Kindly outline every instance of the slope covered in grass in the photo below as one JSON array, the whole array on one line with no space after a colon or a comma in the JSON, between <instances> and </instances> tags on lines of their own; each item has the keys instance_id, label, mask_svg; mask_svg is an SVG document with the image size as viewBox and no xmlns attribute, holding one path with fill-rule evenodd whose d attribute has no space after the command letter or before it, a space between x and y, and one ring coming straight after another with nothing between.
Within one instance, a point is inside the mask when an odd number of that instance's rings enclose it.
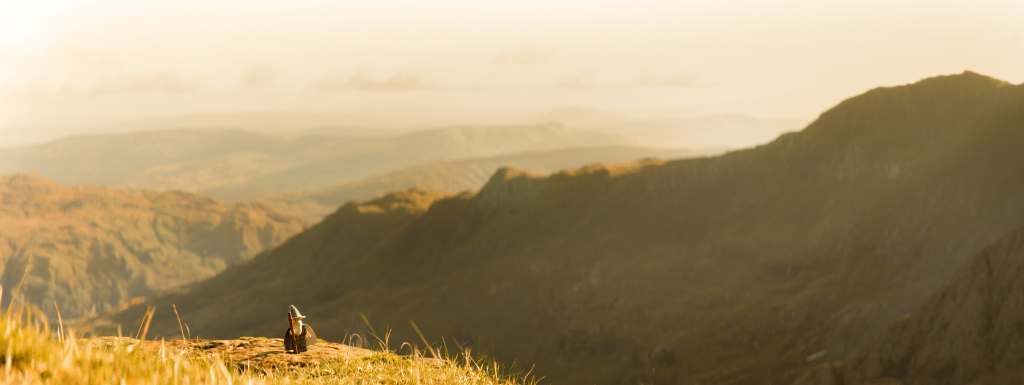
<instances>
[{"instance_id":1,"label":"slope covered in grass","mask_svg":"<svg viewBox=\"0 0 1024 385\"><path fill-rule=\"evenodd\" d=\"M0 353L4 356L0 384L39 385L43 384L76 385L123 384L129 385L228 384L266 385L287 384L333 385L362 384L514 385L534 382L526 376L519 379L502 375L498 367L472 358L468 353L458 357L429 358L413 348L408 348L404 356L385 350L365 349L324 341L299 355L284 353L282 340L278 338L244 338L233 340L178 339L150 341L124 337L77 338L60 328L53 330L23 306L7 307L0 319Z\"/></svg>"}]
</instances>

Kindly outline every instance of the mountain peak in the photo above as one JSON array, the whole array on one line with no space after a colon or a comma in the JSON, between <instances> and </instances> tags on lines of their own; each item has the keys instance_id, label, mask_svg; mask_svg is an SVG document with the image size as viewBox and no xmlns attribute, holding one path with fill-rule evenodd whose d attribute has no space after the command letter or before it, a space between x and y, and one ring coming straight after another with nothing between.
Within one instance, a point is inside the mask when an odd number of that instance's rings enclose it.
<instances>
[{"instance_id":1,"label":"mountain peak","mask_svg":"<svg viewBox=\"0 0 1024 385\"><path fill-rule=\"evenodd\" d=\"M1013 85L1006 81L968 70L966 70L958 74L943 75L926 78L917 82L912 84L917 86L936 85L941 84L946 85L969 86L976 86L994 88Z\"/></svg>"},{"instance_id":2,"label":"mountain peak","mask_svg":"<svg viewBox=\"0 0 1024 385\"><path fill-rule=\"evenodd\" d=\"M834 107L824 112L800 134L805 140L808 136L833 135L832 139L844 142L870 140L875 141L876 145L885 144L903 146L916 142L933 139L947 134L960 135L979 120L996 116L1019 99L1005 92L1013 87L1010 83L971 71L965 71L958 74L936 76L903 85L879 87L845 100ZM933 122L930 124L920 124L925 120Z\"/></svg>"},{"instance_id":3,"label":"mountain peak","mask_svg":"<svg viewBox=\"0 0 1024 385\"><path fill-rule=\"evenodd\" d=\"M500 167L481 189L477 195L476 200L487 206L496 206L504 203L508 203L510 199L521 200L534 196L539 192L543 179L543 175L528 172L507 167Z\"/></svg>"},{"instance_id":4,"label":"mountain peak","mask_svg":"<svg viewBox=\"0 0 1024 385\"><path fill-rule=\"evenodd\" d=\"M416 188L411 188L406 190L387 194L378 198L364 202L356 203L351 203L345 206L351 208L361 213L368 213L387 212L398 210L417 213L426 211L432 203L450 194L445 193L421 190Z\"/></svg>"},{"instance_id":5,"label":"mountain peak","mask_svg":"<svg viewBox=\"0 0 1024 385\"><path fill-rule=\"evenodd\" d=\"M636 172L651 167L655 167L665 164L664 160L653 158L645 158L635 161L613 164L592 164L573 169L565 170L548 175L523 171L508 167L503 167L497 170L476 196L476 201L484 206L494 207L504 204L530 201L546 191L579 182L588 183L592 182L601 183L605 180L622 175Z\"/></svg>"}]
</instances>

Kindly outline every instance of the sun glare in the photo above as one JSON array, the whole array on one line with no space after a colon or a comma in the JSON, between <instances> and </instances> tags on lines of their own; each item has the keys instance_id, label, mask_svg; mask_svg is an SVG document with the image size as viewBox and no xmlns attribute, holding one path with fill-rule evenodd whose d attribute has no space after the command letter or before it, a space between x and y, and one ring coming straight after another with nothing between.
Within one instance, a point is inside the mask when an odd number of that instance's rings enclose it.
<instances>
[{"instance_id":1,"label":"sun glare","mask_svg":"<svg viewBox=\"0 0 1024 385\"><path fill-rule=\"evenodd\" d=\"M61 7L60 3L55 1L29 1L5 1L0 4L0 48L24 50L32 50L41 48L47 43L47 39L55 26L55 18Z\"/></svg>"}]
</instances>

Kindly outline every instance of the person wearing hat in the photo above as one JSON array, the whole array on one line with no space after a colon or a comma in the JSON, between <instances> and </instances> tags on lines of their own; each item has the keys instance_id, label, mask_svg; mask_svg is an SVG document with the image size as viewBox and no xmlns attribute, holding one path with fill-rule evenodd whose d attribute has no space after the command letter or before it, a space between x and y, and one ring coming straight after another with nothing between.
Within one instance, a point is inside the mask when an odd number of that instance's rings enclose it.
<instances>
[{"instance_id":1,"label":"person wearing hat","mask_svg":"<svg viewBox=\"0 0 1024 385\"><path fill-rule=\"evenodd\" d=\"M315 333L312 327L301 321L306 318L299 311L296 306L291 305L288 314L289 326L284 338L285 352L296 354L307 351L308 347L313 345L317 342Z\"/></svg>"}]
</instances>

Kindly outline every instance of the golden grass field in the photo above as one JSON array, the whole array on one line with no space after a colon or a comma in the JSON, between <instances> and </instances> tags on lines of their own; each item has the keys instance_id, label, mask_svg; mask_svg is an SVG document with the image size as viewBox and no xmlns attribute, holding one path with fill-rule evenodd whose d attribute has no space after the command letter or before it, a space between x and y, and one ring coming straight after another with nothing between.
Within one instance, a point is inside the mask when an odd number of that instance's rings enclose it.
<instances>
[{"instance_id":1,"label":"golden grass field","mask_svg":"<svg viewBox=\"0 0 1024 385\"><path fill-rule=\"evenodd\" d=\"M526 375L516 378L504 375L499 367L473 358L468 351L457 357L447 357L430 348L423 351L408 343L401 345L403 350L395 352L384 349L366 349L323 341L300 355L284 353L281 338L247 337L234 340L177 339L173 340L146 340L148 321L143 323L136 332L138 338L116 336L79 338L61 322L51 326L38 308L15 302L6 307L0 318L0 353L3 357L0 384L119 384L123 385L312 384L322 385L345 384L500 384L505 385L536 383ZM379 340L382 347L387 345L386 340Z\"/></svg>"}]
</instances>

